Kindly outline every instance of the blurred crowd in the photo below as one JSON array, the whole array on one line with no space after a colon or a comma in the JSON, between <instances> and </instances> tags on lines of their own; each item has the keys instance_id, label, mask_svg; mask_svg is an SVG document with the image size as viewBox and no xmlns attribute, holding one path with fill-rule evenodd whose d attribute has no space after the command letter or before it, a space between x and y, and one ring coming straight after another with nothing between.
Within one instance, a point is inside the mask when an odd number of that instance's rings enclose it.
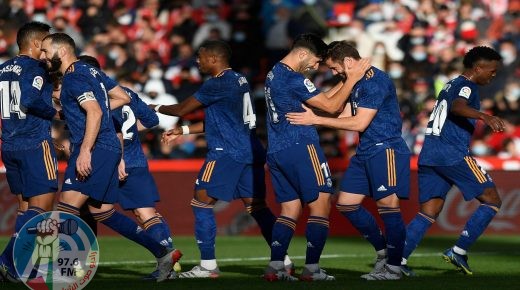
<instances>
[{"instance_id":1,"label":"blurred crowd","mask_svg":"<svg viewBox=\"0 0 520 290\"><path fill-rule=\"evenodd\" d=\"M335 40L349 40L355 44L363 57L371 57L373 65L387 72L394 81L398 91L403 119L403 135L413 153L419 154L424 136L424 130L437 95L447 81L462 72L462 57L467 50L476 45L493 46L503 56L503 65L492 84L481 88L482 109L506 119L506 132L493 133L481 123L477 128L471 150L477 156L496 155L506 158L520 156L520 0L482 0L478 1L422 0L385 1L381 0L342 1L326 0L192 0L0 0L0 63L16 54L16 31L25 21L34 20L50 23L55 31L68 33L76 42L78 54L87 54L97 58L108 75L136 91L146 103L169 104L181 102L196 91L205 77L198 72L195 54L199 45L206 39L221 39L229 42L233 50L232 67L248 78L254 92L259 126L258 132L265 141L265 103L263 93L264 79L271 66L288 52L293 38L300 33L311 32L321 36L328 42ZM141 134L145 151L152 159L204 157L206 144L203 136L183 136L173 145L160 144L160 133L173 127L202 120L203 112L199 111L180 120L170 117L161 117L159 126ZM329 157L347 157L354 151L358 134L320 128L322 146ZM338 81L325 66L310 76L317 85L326 88ZM66 132L62 124L56 123L53 134L66 143Z\"/></svg>"}]
</instances>

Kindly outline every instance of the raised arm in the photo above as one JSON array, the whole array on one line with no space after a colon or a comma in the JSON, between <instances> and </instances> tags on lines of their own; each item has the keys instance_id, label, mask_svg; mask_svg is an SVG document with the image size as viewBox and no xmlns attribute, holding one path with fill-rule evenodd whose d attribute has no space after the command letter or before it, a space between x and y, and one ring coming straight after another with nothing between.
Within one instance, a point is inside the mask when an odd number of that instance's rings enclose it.
<instances>
[{"instance_id":1,"label":"raised arm","mask_svg":"<svg viewBox=\"0 0 520 290\"><path fill-rule=\"evenodd\" d=\"M130 103L130 97L120 86L116 86L109 91L108 92L109 98L110 110L113 110L118 108L129 103Z\"/></svg>"},{"instance_id":2,"label":"raised arm","mask_svg":"<svg viewBox=\"0 0 520 290\"><path fill-rule=\"evenodd\" d=\"M327 92L323 92L308 100L306 103L311 106L332 114L340 112L343 109L344 105L356 83L364 76L366 71L371 67L368 59L361 59L358 64L350 69L346 69L345 72L347 78L344 82L337 85Z\"/></svg>"}]
</instances>

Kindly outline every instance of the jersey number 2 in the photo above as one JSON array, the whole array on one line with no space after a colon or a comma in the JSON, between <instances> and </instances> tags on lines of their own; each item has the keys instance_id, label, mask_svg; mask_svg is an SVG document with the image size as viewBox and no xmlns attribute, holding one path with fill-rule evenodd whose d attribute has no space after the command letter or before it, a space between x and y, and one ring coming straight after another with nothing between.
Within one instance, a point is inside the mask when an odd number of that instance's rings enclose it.
<instances>
[{"instance_id":1,"label":"jersey number 2","mask_svg":"<svg viewBox=\"0 0 520 290\"><path fill-rule=\"evenodd\" d=\"M18 81L11 81L13 82L5 81L0 81L0 103L1 119L10 119L10 114L13 113L17 114L19 119L25 119L26 115L20 108L20 101L21 93L20 86Z\"/></svg>"}]
</instances>

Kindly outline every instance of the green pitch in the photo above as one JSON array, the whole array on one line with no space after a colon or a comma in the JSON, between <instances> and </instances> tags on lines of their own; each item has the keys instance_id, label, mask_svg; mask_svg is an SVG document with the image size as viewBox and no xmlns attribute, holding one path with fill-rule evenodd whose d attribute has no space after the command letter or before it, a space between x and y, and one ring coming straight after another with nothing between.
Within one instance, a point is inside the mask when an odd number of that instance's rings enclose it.
<instances>
[{"instance_id":1,"label":"green pitch","mask_svg":"<svg viewBox=\"0 0 520 290\"><path fill-rule=\"evenodd\" d=\"M237 289L255 290L320 289L370 290L385 289L417 289L421 290L432 289L520 289L520 236L501 237L483 236L471 250L469 263L474 272L474 276L465 276L455 270L454 266L443 261L439 254L454 243L455 237L427 237L409 260L409 264L419 276L414 278L405 278L400 281L362 281L359 276L370 271L374 255L373 250L366 241L359 238L330 238L327 243L321 261L322 267L336 277L337 281L316 283L300 282L279 282L271 283L263 281L260 277L268 261L268 249L261 237L230 237L218 236L217 241L217 255L222 276L217 279L177 280L160 283L142 281L141 277L155 269L153 256L135 244L119 237L99 237L101 262L94 279L85 289L119 290L136 289L220 289L224 290ZM185 254L181 262L183 271L188 270L198 262L198 251L193 237L176 237L174 241L177 247ZM304 263L305 241L303 237L295 237L292 242L289 252L296 265L297 274L301 271L301 267ZM22 285L2 284L0 289L27 289ZM8 238L4 237L0 239L0 249L5 246Z\"/></svg>"}]
</instances>

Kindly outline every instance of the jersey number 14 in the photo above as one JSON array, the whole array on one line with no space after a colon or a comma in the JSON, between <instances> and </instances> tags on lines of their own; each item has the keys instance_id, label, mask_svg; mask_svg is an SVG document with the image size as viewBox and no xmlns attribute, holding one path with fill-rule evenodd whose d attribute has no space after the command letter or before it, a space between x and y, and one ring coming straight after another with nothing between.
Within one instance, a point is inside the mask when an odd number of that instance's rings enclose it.
<instances>
[{"instance_id":1,"label":"jersey number 14","mask_svg":"<svg viewBox=\"0 0 520 290\"><path fill-rule=\"evenodd\" d=\"M1 119L10 119L11 113L17 114L19 119L26 119L26 114L21 110L20 105L20 101L21 93L20 86L18 81L0 81L0 103Z\"/></svg>"}]
</instances>

